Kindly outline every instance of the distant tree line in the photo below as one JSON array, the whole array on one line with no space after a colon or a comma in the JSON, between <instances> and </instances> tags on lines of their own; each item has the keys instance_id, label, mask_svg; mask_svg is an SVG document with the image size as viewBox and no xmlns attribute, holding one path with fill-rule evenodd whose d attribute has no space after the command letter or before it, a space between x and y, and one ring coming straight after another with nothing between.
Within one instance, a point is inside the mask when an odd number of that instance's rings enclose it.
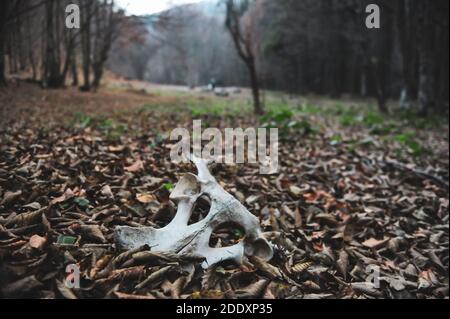
<instances>
[{"instance_id":1,"label":"distant tree line","mask_svg":"<svg viewBox=\"0 0 450 319\"><path fill-rule=\"evenodd\" d=\"M119 25L125 14L114 10L114 0L1 0L0 5L0 85L7 85L7 73L13 77L23 74L29 74L29 79L40 83L44 88L60 88L65 86L69 79L72 85L79 86L84 91L98 88L102 78L105 64L108 59L112 44L119 33ZM70 4L76 4L80 10L80 23L79 28L66 28L66 7ZM79 70L82 70L82 79L79 78Z\"/></svg>"},{"instance_id":2,"label":"distant tree line","mask_svg":"<svg viewBox=\"0 0 450 319\"><path fill-rule=\"evenodd\" d=\"M344 94L376 98L381 111L388 112L388 99L399 99L403 107L417 105L421 114L447 109L449 97L449 0L220 0L175 7L157 16L129 17L114 8L114 0L1 0L0 5L0 85L6 85L7 78L26 71L32 80L40 82L43 87L58 88L70 83L86 91L98 88L106 67L124 77L163 83L193 86L205 85L212 79L225 86L248 86L252 88L256 113L262 113L264 106L260 96L260 89L280 90L298 94L311 93L338 97ZM381 8L381 29L368 29L365 24L367 4L376 3ZM72 3L78 4L81 11L80 29L65 29L66 6Z\"/></svg>"},{"instance_id":3,"label":"distant tree line","mask_svg":"<svg viewBox=\"0 0 450 319\"><path fill-rule=\"evenodd\" d=\"M404 107L414 104L418 105L422 114L448 107L449 67L449 29L448 20L449 0L242 0L218 0L214 6L209 3L181 6L166 13L178 23L172 27L161 27L150 23L149 49L152 53L147 61L145 79L162 83L181 84L193 86L205 84L212 76L227 86L244 85L253 87L256 111L260 112L263 106L258 93L260 88L280 90L298 94L312 93L337 97L344 94L376 98L381 111L388 111L387 101L392 98L399 99ZM368 29L366 25L366 6L372 3L378 4L381 11L381 29Z\"/></svg>"},{"instance_id":4,"label":"distant tree line","mask_svg":"<svg viewBox=\"0 0 450 319\"><path fill-rule=\"evenodd\" d=\"M225 30L223 16L217 5L213 3L205 9L201 4L191 4L173 8L157 16L134 17L133 31L126 33L115 42L108 65L111 70L126 77L158 83L164 83L189 86L193 87L205 85L213 78L222 84L248 85L246 73L241 71L244 65L237 55L231 39ZM133 40L131 34L138 34L138 38Z\"/></svg>"},{"instance_id":5,"label":"distant tree line","mask_svg":"<svg viewBox=\"0 0 450 319\"><path fill-rule=\"evenodd\" d=\"M254 1L248 12L263 10L267 13L253 32L264 35L256 50L259 54L260 74L267 87L287 90L298 93L311 92L336 96L346 93L354 95L376 97L381 111L387 111L386 99L401 97L401 104L406 107L414 101L418 101L421 113L425 114L435 108L441 109L448 106L449 68L449 2L445 0L379 0L375 1L363 0L278 0L276 1ZM377 3L381 10L381 29L367 29L365 22L367 16L366 7L372 3Z\"/></svg>"}]
</instances>

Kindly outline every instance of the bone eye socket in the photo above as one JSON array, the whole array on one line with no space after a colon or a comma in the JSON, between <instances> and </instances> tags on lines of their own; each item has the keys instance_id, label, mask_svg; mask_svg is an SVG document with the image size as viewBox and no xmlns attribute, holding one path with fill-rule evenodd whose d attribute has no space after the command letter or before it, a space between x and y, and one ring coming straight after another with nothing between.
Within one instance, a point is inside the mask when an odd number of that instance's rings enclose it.
<instances>
[{"instance_id":1,"label":"bone eye socket","mask_svg":"<svg viewBox=\"0 0 450 319\"><path fill-rule=\"evenodd\" d=\"M162 208L152 217L152 221L161 228L165 227L166 226L172 221L176 214L176 212L175 207L170 206L166 206Z\"/></svg>"},{"instance_id":2,"label":"bone eye socket","mask_svg":"<svg viewBox=\"0 0 450 319\"><path fill-rule=\"evenodd\" d=\"M206 194L204 194L198 198L195 203L191 216L189 220L188 225L191 225L196 223L202 220L209 214L211 207L211 201L210 197Z\"/></svg>"},{"instance_id":3,"label":"bone eye socket","mask_svg":"<svg viewBox=\"0 0 450 319\"><path fill-rule=\"evenodd\" d=\"M230 247L236 244L242 240L245 236L245 231L243 227L236 223L230 222L226 222L228 223L223 223L216 227L210 237L209 244L210 247L213 248Z\"/></svg>"},{"instance_id":4,"label":"bone eye socket","mask_svg":"<svg viewBox=\"0 0 450 319\"><path fill-rule=\"evenodd\" d=\"M248 255L256 256L265 260L269 260L271 259L273 255L273 251L272 249L267 242L263 239L259 238L250 245L245 245L245 250Z\"/></svg>"}]
</instances>

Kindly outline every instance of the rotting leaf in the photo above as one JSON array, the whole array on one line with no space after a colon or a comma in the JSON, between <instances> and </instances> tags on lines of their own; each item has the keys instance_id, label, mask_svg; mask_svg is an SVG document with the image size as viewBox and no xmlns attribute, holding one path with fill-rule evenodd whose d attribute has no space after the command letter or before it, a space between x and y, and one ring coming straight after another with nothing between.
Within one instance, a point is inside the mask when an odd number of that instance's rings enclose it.
<instances>
[{"instance_id":1,"label":"rotting leaf","mask_svg":"<svg viewBox=\"0 0 450 319\"><path fill-rule=\"evenodd\" d=\"M75 198L74 201L78 206L82 208L86 208L90 205L90 201L88 199L84 198Z\"/></svg>"},{"instance_id":2,"label":"rotting leaf","mask_svg":"<svg viewBox=\"0 0 450 319\"><path fill-rule=\"evenodd\" d=\"M33 235L30 239L29 241L30 247L38 250L42 250L44 247L47 241L47 239L38 235Z\"/></svg>"},{"instance_id":3,"label":"rotting leaf","mask_svg":"<svg viewBox=\"0 0 450 319\"><path fill-rule=\"evenodd\" d=\"M57 240L57 244L64 245L73 245L77 242L78 238L76 237L70 236L66 236L60 235Z\"/></svg>"},{"instance_id":4,"label":"rotting leaf","mask_svg":"<svg viewBox=\"0 0 450 319\"><path fill-rule=\"evenodd\" d=\"M383 246L389 242L390 238L385 237L383 240L378 240L374 238L369 239L363 242L362 244L366 247L375 249L379 248Z\"/></svg>"},{"instance_id":5,"label":"rotting leaf","mask_svg":"<svg viewBox=\"0 0 450 319\"><path fill-rule=\"evenodd\" d=\"M130 166L125 167L125 170L128 172L132 173L136 173L141 171L144 170L144 164L141 160L137 160Z\"/></svg>"},{"instance_id":6,"label":"rotting leaf","mask_svg":"<svg viewBox=\"0 0 450 319\"><path fill-rule=\"evenodd\" d=\"M57 280L56 281L57 288L61 295L66 299L73 300L78 299L78 298L71 289L69 289L66 285L61 282Z\"/></svg>"},{"instance_id":7,"label":"rotting leaf","mask_svg":"<svg viewBox=\"0 0 450 319\"><path fill-rule=\"evenodd\" d=\"M2 273L1 294L5 297L52 297L105 298L139 299L158 298L237 298L241 297L268 298L448 298L448 223L449 219L448 170L448 138L440 128L417 130L404 121L400 125L373 123L373 115L368 116L363 109L346 105L332 106L331 117L327 106L302 105L288 109L288 130L278 148L283 164L279 176L261 176L256 165L217 165L216 169L222 186L241 201L261 222L265 237L274 245L274 257L268 264L250 265L221 264L205 271L200 268L201 257L156 253L157 247L143 247L135 251L123 252L115 248L113 232L117 225L163 227L176 208L168 196L180 175L191 170L189 164L175 165L168 160L165 132L176 120L177 126L186 127L192 124L192 110L178 109L172 99L162 113L155 106L147 107L144 113L128 112L133 106L164 98L147 95L141 99L126 91L127 102L121 92L100 91L94 96L84 96L73 90L62 91L36 90L27 85L27 93L39 102L39 109L28 103L15 103L13 96L9 96L13 112L5 111L3 115L30 114L24 125L19 115L13 125L5 125L0 138L0 259ZM227 112L227 117L207 116L208 125L222 129L229 125L256 127L261 119L241 114L235 115ZM407 136L414 132L416 139L433 152L411 157L401 143L387 133L381 137L372 135L386 130ZM64 265L79 264L83 280L82 289L65 290L61 284L66 275ZM90 122L83 129L66 125L62 117L77 108L92 108L93 102L100 116L86 112L80 122ZM294 123L300 123L298 117L303 117L322 132L312 137L299 135ZM30 278L30 292L3 291L7 287L33 275L42 285ZM164 275L137 292L134 287L168 265L173 268ZM380 267L380 287L366 286L371 274L369 265ZM262 280L272 282L258 294L246 294L245 290ZM134 261L133 254L151 251L151 255L142 255ZM356 123L343 128L340 122ZM89 227L82 230L73 224ZM120 104L128 109L123 113ZM284 278L278 278L278 269Z\"/></svg>"},{"instance_id":8,"label":"rotting leaf","mask_svg":"<svg viewBox=\"0 0 450 319\"><path fill-rule=\"evenodd\" d=\"M156 200L156 196L149 194L138 194L136 197L136 198L140 203L147 204L152 202Z\"/></svg>"},{"instance_id":9,"label":"rotting leaf","mask_svg":"<svg viewBox=\"0 0 450 319\"><path fill-rule=\"evenodd\" d=\"M6 192L4 196L3 197L2 202L1 200L0 205L5 205L13 201L22 195L22 191L20 190L16 192L12 192L10 191Z\"/></svg>"},{"instance_id":10,"label":"rotting leaf","mask_svg":"<svg viewBox=\"0 0 450 319\"><path fill-rule=\"evenodd\" d=\"M33 275L19 280L12 283L1 288L2 294L13 297L20 297L29 296L34 290L42 288L43 284Z\"/></svg>"}]
</instances>

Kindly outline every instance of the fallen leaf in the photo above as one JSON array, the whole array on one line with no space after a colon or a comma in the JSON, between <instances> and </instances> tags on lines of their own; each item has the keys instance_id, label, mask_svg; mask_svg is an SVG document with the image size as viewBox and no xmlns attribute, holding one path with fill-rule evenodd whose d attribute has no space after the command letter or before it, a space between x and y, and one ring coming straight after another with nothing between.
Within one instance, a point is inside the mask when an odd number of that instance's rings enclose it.
<instances>
[{"instance_id":1,"label":"fallen leaf","mask_svg":"<svg viewBox=\"0 0 450 319\"><path fill-rule=\"evenodd\" d=\"M294 185L293 185L289 187L289 190L290 194L296 198L299 198L300 197L302 193L302 189Z\"/></svg>"},{"instance_id":2,"label":"fallen leaf","mask_svg":"<svg viewBox=\"0 0 450 319\"><path fill-rule=\"evenodd\" d=\"M370 248L375 249L379 248L383 246L389 242L390 238L385 237L383 240L378 240L374 238L371 238L363 242L362 244L366 247Z\"/></svg>"},{"instance_id":3,"label":"fallen leaf","mask_svg":"<svg viewBox=\"0 0 450 319\"><path fill-rule=\"evenodd\" d=\"M30 246L31 247L38 250L42 250L42 249L45 245L47 241L47 239L38 235L34 235L30 238L29 242Z\"/></svg>"},{"instance_id":4,"label":"fallen leaf","mask_svg":"<svg viewBox=\"0 0 450 319\"><path fill-rule=\"evenodd\" d=\"M113 194L110 186L109 185L105 185L101 190L101 194L111 199L114 199L114 195Z\"/></svg>"},{"instance_id":5,"label":"fallen leaf","mask_svg":"<svg viewBox=\"0 0 450 319\"><path fill-rule=\"evenodd\" d=\"M156 196L155 196L151 194L138 194L136 197L137 200L141 203L147 204L152 202L156 200Z\"/></svg>"},{"instance_id":6,"label":"fallen leaf","mask_svg":"<svg viewBox=\"0 0 450 319\"><path fill-rule=\"evenodd\" d=\"M22 195L22 191L18 190L20 191L14 192L9 192L11 191L6 192L1 202L0 201L0 205L5 205L13 201L17 198Z\"/></svg>"},{"instance_id":7,"label":"fallen leaf","mask_svg":"<svg viewBox=\"0 0 450 319\"><path fill-rule=\"evenodd\" d=\"M144 170L144 164L141 160L137 160L135 163L130 166L126 167L125 168L126 171L132 173L136 173L140 171Z\"/></svg>"}]
</instances>

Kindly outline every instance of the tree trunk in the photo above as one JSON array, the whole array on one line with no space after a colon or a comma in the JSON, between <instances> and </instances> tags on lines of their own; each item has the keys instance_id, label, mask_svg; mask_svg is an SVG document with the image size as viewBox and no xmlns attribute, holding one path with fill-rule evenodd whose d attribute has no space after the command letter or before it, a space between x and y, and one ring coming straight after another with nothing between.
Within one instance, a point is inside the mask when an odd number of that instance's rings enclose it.
<instances>
[{"instance_id":1,"label":"tree trunk","mask_svg":"<svg viewBox=\"0 0 450 319\"><path fill-rule=\"evenodd\" d=\"M34 82L37 78L37 69L36 62L34 54L34 49L35 49L32 44L33 38L33 32L31 24L31 19L32 19L31 15L29 15L26 20L27 37L28 45L27 50L28 48L28 59L31 67L32 73L32 79Z\"/></svg>"},{"instance_id":2,"label":"tree trunk","mask_svg":"<svg viewBox=\"0 0 450 319\"><path fill-rule=\"evenodd\" d=\"M72 56L71 66L72 78L72 86L76 87L77 86L79 85L78 73L77 66L77 61L76 54L74 51L74 54Z\"/></svg>"},{"instance_id":3,"label":"tree trunk","mask_svg":"<svg viewBox=\"0 0 450 319\"><path fill-rule=\"evenodd\" d=\"M6 39L5 34L6 36L6 30L7 16L9 9L9 1L0 1L0 87L2 86L6 86L7 84L5 72L5 51Z\"/></svg>"},{"instance_id":4,"label":"tree trunk","mask_svg":"<svg viewBox=\"0 0 450 319\"><path fill-rule=\"evenodd\" d=\"M394 16L386 9L388 6L386 2L382 2L384 14L382 16L382 28L378 30L373 30L375 37L372 50L376 51L370 62L371 62L373 77L378 105L380 112L384 113L388 113L389 111L386 104L387 99L389 95L388 89L389 89L388 85L391 81L390 76L390 66L392 65L393 39L392 35L394 30Z\"/></svg>"},{"instance_id":5,"label":"tree trunk","mask_svg":"<svg viewBox=\"0 0 450 319\"><path fill-rule=\"evenodd\" d=\"M415 98L415 65L416 53L415 45L416 41L415 36L416 21L415 16L416 15L415 4L408 0L398 0L396 9L397 13L396 17L397 19L397 27L400 47L400 51L402 58L402 67L403 87L401 96L400 105L403 108L409 108L412 102Z\"/></svg>"},{"instance_id":6,"label":"tree trunk","mask_svg":"<svg viewBox=\"0 0 450 319\"><path fill-rule=\"evenodd\" d=\"M248 65L250 76L252 93L254 104L254 109L255 113L259 115L263 114L263 109L261 104L260 95L259 82L258 78L255 64L254 60L253 60L248 63Z\"/></svg>"},{"instance_id":7,"label":"tree trunk","mask_svg":"<svg viewBox=\"0 0 450 319\"><path fill-rule=\"evenodd\" d=\"M376 97L378 105L379 111L383 113L388 113L388 109L386 105L386 98L385 85L383 81L383 75L382 73L383 67L379 65L381 64L380 61L376 60L371 61L372 68L372 72L374 81Z\"/></svg>"},{"instance_id":8,"label":"tree trunk","mask_svg":"<svg viewBox=\"0 0 450 319\"><path fill-rule=\"evenodd\" d=\"M94 78L92 85L96 90L99 88L103 75L104 65L108 58L108 54L111 48L113 42L115 30L114 9L114 1L112 0L109 4L107 0L104 0L102 9L103 17L97 16L97 30L96 51L95 60L93 64L93 68ZM145 72L145 68L142 68L144 72Z\"/></svg>"},{"instance_id":9,"label":"tree trunk","mask_svg":"<svg viewBox=\"0 0 450 319\"><path fill-rule=\"evenodd\" d=\"M61 72L61 68L59 34L60 31L58 19L60 18L55 14L59 12L60 5L59 1L55 0L49 0L46 4L46 25L47 35L46 62L46 72L44 76L47 87L52 88L59 88L64 86L64 79Z\"/></svg>"},{"instance_id":10,"label":"tree trunk","mask_svg":"<svg viewBox=\"0 0 450 319\"><path fill-rule=\"evenodd\" d=\"M438 60L439 64L437 83L438 83L436 95L437 95L437 102L438 112L443 112L440 114L448 114L449 110L448 108L449 94L449 29L444 27L439 31L440 39L438 43L442 43L443 50L435 50L439 56ZM447 8L446 12L449 12L448 8L449 2L446 2Z\"/></svg>"},{"instance_id":11,"label":"tree trunk","mask_svg":"<svg viewBox=\"0 0 450 319\"><path fill-rule=\"evenodd\" d=\"M226 26L231 36L238 54L243 62L245 63L249 71L252 92L254 105L254 110L255 114L261 114L264 112L260 97L260 89L254 53L252 51L251 37L244 37L241 29L239 13L233 0L227 0L226 5Z\"/></svg>"},{"instance_id":12,"label":"tree trunk","mask_svg":"<svg viewBox=\"0 0 450 319\"><path fill-rule=\"evenodd\" d=\"M91 87L90 82L91 55L91 8L92 4L91 0L83 0L83 4L84 14L81 16L84 16L82 35L82 49L83 71L83 78L84 82L82 87L80 89L83 91L90 91Z\"/></svg>"},{"instance_id":13,"label":"tree trunk","mask_svg":"<svg viewBox=\"0 0 450 319\"><path fill-rule=\"evenodd\" d=\"M5 44L4 33L1 26L0 27L0 87L3 87L7 85L6 77L5 72L5 48L4 50Z\"/></svg>"},{"instance_id":14,"label":"tree trunk","mask_svg":"<svg viewBox=\"0 0 450 319\"><path fill-rule=\"evenodd\" d=\"M434 49L433 45L434 35L434 26L432 20L434 16L434 1L422 1L418 3L419 7L419 64L420 62L419 71L419 91L418 93L420 110L419 113L422 117L428 115L431 109L435 104L433 87L434 87L433 81L434 57Z\"/></svg>"}]
</instances>

